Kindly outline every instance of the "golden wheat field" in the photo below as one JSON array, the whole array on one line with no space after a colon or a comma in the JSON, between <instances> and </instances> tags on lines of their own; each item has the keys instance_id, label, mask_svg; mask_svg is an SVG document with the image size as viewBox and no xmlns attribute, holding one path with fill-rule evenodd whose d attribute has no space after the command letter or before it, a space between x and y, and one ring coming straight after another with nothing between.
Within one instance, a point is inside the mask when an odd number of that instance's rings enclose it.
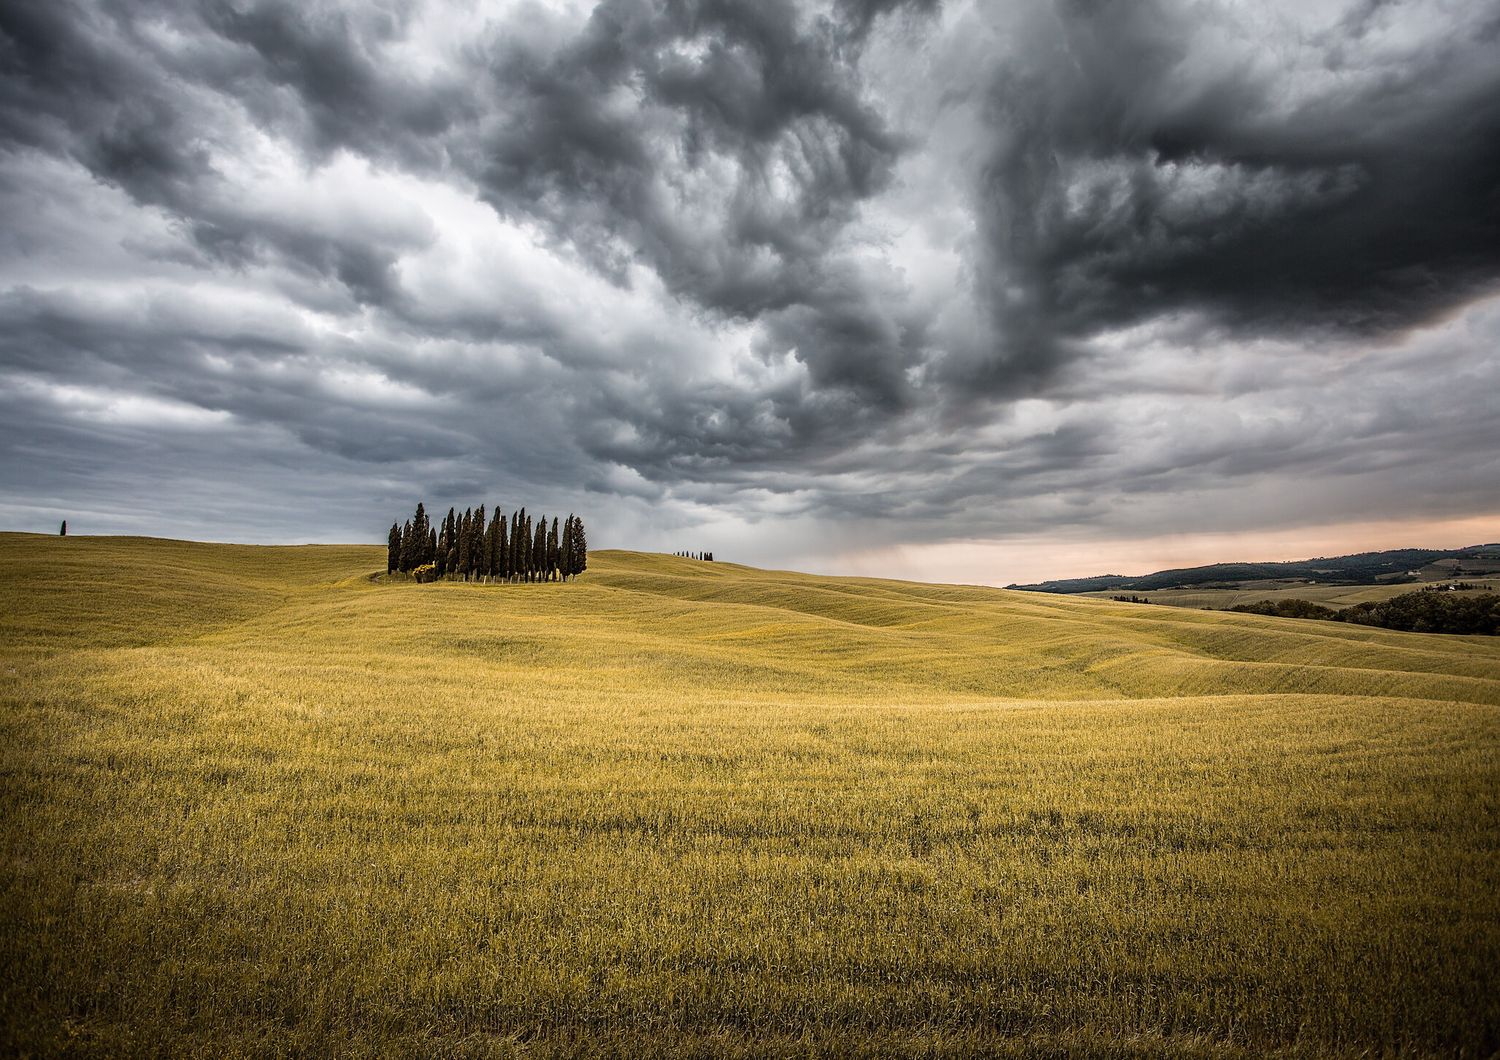
<instances>
[{"instance_id":1,"label":"golden wheat field","mask_svg":"<svg viewBox=\"0 0 1500 1060\"><path fill-rule=\"evenodd\" d=\"M343 1055L1493 1056L1500 1047L1500 642L961 587L816 577L637 553L595 552L581 581L564 585L388 584L382 548L241 546L0 534L0 822L0 1053L48 1055Z\"/></svg>"},{"instance_id":2,"label":"golden wheat field","mask_svg":"<svg viewBox=\"0 0 1500 1060\"><path fill-rule=\"evenodd\" d=\"M1116 590L1078 594L1083 597L1107 600L1119 595L1137 595L1157 604L1205 609L1228 609L1234 606L1262 601L1307 600L1335 610L1361 603L1382 601L1423 589L1422 584L1404 583L1374 585L1310 584L1285 584L1269 581L1263 586L1246 585L1239 588L1190 588L1151 590ZM1459 592L1460 597L1500 591L1500 581L1485 577L1462 579L1475 588Z\"/></svg>"}]
</instances>

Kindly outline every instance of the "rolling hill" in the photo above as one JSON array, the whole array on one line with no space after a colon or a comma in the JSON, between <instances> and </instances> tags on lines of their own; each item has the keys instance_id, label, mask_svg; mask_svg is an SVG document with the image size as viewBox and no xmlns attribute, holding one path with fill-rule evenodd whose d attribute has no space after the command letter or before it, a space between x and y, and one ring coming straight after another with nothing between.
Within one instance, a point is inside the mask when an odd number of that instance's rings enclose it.
<instances>
[{"instance_id":1,"label":"rolling hill","mask_svg":"<svg viewBox=\"0 0 1500 1060\"><path fill-rule=\"evenodd\" d=\"M1226 563L1161 571L1141 576L1102 575L1088 578L1052 580L1009 588L1048 593L1071 594L1193 589L1276 590L1292 585L1347 586L1397 585L1462 577L1500 575L1500 544L1486 544L1451 550L1402 549L1288 562Z\"/></svg>"},{"instance_id":2,"label":"rolling hill","mask_svg":"<svg viewBox=\"0 0 1500 1060\"><path fill-rule=\"evenodd\" d=\"M10 1054L839 1055L1317 1056L1335 1054L1488 1055L1500 1046L1500 642L990 589L823 577L628 552L596 552L580 581L564 585L421 585L385 579L383 546L262 547L0 534L0 838L0 1050Z\"/></svg>"}]
</instances>

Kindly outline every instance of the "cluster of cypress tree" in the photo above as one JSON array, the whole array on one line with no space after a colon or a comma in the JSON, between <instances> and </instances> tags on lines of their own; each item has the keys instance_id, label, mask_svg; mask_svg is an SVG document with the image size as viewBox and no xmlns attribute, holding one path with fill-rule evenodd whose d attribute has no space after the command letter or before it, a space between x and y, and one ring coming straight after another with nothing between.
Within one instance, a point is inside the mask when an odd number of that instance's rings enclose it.
<instances>
[{"instance_id":1,"label":"cluster of cypress tree","mask_svg":"<svg viewBox=\"0 0 1500 1060\"><path fill-rule=\"evenodd\" d=\"M673 554L678 557L695 559L712 562L714 558L712 552L677 551Z\"/></svg>"},{"instance_id":2,"label":"cluster of cypress tree","mask_svg":"<svg viewBox=\"0 0 1500 1060\"><path fill-rule=\"evenodd\" d=\"M421 581L449 578L468 580L525 581L565 580L583 572L587 566L587 537L582 520L571 514L562 523L554 516L549 526L546 516L531 518L523 507L507 519L497 505L487 523L485 506L459 513L453 507L439 526L432 525L422 503L418 503L413 517L403 525L393 524L388 537L388 572L412 573Z\"/></svg>"}]
</instances>

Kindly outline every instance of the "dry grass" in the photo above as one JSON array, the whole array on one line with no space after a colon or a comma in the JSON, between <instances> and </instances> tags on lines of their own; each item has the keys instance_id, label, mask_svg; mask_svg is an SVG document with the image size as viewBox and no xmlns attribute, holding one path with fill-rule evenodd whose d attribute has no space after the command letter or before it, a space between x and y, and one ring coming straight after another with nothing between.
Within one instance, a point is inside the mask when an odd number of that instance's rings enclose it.
<instances>
[{"instance_id":1,"label":"dry grass","mask_svg":"<svg viewBox=\"0 0 1500 1060\"><path fill-rule=\"evenodd\" d=\"M1108 599L1116 595L1135 595L1144 597L1153 603L1181 607L1217 609L1221 610L1248 603L1297 599L1308 600L1337 610L1360 603L1385 601L1404 594L1422 590L1427 583L1402 583L1371 585L1337 585L1267 582L1265 586L1230 589L1195 588L1152 590L1119 590L1079 594L1094 599ZM1473 585L1474 589L1458 591L1464 596L1500 591L1500 581L1480 576L1461 576L1460 580Z\"/></svg>"},{"instance_id":2,"label":"dry grass","mask_svg":"<svg viewBox=\"0 0 1500 1060\"><path fill-rule=\"evenodd\" d=\"M577 585L372 584L381 548L268 549L155 541L0 535L0 815L1 1051L92 1054L689 1055L1492 1055L1500 1046L1500 642L976 589L803 576L631 553L598 553Z\"/></svg>"}]
</instances>

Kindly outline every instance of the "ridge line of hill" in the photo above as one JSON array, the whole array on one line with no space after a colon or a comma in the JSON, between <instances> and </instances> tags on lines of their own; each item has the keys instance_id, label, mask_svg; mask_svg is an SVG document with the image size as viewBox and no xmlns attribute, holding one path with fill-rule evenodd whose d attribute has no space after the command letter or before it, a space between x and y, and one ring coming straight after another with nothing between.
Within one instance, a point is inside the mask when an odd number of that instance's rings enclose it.
<instances>
[{"instance_id":1,"label":"ridge line of hill","mask_svg":"<svg viewBox=\"0 0 1500 1060\"><path fill-rule=\"evenodd\" d=\"M1500 543L1488 543L1453 549L1398 549L1292 561L1230 562L1163 570L1136 576L1108 574L1082 578L1056 579L1027 584L1012 583L1007 589L1064 595L1118 590L1149 591L1173 588L1207 587L1220 583L1266 580L1290 580L1321 584L1343 585L1415 583L1424 580L1436 580L1440 575L1424 578L1421 571L1441 561L1470 561L1500 571Z\"/></svg>"}]
</instances>

